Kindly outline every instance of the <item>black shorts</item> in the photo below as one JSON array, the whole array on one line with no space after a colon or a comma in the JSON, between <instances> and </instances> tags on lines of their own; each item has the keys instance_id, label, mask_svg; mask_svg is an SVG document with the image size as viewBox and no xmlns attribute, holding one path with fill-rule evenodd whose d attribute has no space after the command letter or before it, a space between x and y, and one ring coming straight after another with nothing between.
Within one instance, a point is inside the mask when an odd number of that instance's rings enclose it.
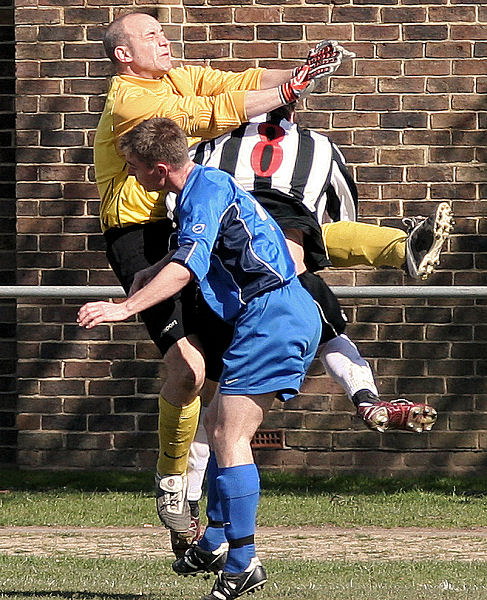
<instances>
[{"instance_id":1,"label":"black shorts","mask_svg":"<svg viewBox=\"0 0 487 600\"><path fill-rule=\"evenodd\" d=\"M186 286L177 295L142 312L141 316L151 337L163 356L175 342L190 335L197 335L205 356L207 378L217 381L222 368L221 358L233 335L233 327L223 321L211 310L202 297L197 285L193 282ZM157 262L168 253L170 236L176 231L168 218L159 221L140 225L109 229L105 234L108 261L127 294L133 282L135 273Z\"/></svg>"},{"instance_id":2,"label":"black shorts","mask_svg":"<svg viewBox=\"0 0 487 600\"><path fill-rule=\"evenodd\" d=\"M345 315L336 296L320 276L312 273L306 272L298 276L302 285L310 294L318 305L322 324L322 332L320 344L324 343L343 333L345 331L347 320Z\"/></svg>"}]
</instances>

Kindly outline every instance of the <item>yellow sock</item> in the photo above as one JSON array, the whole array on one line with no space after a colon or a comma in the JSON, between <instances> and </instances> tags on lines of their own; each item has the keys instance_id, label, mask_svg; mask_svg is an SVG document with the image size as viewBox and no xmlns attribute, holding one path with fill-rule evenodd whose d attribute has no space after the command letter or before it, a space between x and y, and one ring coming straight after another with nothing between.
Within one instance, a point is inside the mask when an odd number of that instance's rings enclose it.
<instances>
[{"instance_id":1,"label":"yellow sock","mask_svg":"<svg viewBox=\"0 0 487 600\"><path fill-rule=\"evenodd\" d=\"M398 268L402 268L405 262L405 252L407 235L405 231L395 228L378 226L350 221L339 221L332 223L328 223L322 226L323 238L329 259L334 267L347 267L365 265L376 267L387 266Z\"/></svg>"},{"instance_id":2,"label":"yellow sock","mask_svg":"<svg viewBox=\"0 0 487 600\"><path fill-rule=\"evenodd\" d=\"M173 474L182 474L186 472L190 446L194 438L197 429L200 409L200 397L196 397L190 404L184 407L177 407L170 404L161 396L159 396L159 453L157 465L157 471L160 475Z\"/></svg>"}]
</instances>

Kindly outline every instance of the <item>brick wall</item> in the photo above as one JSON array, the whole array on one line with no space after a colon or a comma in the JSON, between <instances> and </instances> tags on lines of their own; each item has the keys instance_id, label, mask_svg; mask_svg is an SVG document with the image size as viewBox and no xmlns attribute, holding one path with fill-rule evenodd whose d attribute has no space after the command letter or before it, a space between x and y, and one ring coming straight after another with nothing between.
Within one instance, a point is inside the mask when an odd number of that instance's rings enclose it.
<instances>
[{"instance_id":1,"label":"brick wall","mask_svg":"<svg viewBox=\"0 0 487 600\"><path fill-rule=\"evenodd\" d=\"M14 22L13 2L6 1L0 7L0 171L0 285L11 285L15 283L15 264L16 260L15 245L15 108ZM15 460L16 434L15 426L16 394L15 376L16 372L16 345L15 341L16 327L16 303L10 299L0 299L0 450L0 464L12 464Z\"/></svg>"},{"instance_id":2,"label":"brick wall","mask_svg":"<svg viewBox=\"0 0 487 600\"><path fill-rule=\"evenodd\" d=\"M240 70L249 66L290 67L319 39L341 39L359 57L321 85L309 99L301 117L305 124L329 133L341 145L353 169L361 194L361 219L374 224L399 225L403 216L429 213L437 200L450 199L456 215L456 233L442 262L442 268L426 285L486 285L485 174L487 9L479 1L443 0L365 0L326 2L233 2L229 0L145 3L133 0L16 0L17 62L17 227L18 233L17 278L18 284L116 284L107 266L97 220L98 202L93 180L91 143L111 71L100 44L102 26L122 11L137 9L157 14L174 44L175 57ZM372 433L353 417L350 403L315 363L300 396L283 408L277 405L266 421L268 427L285 429L286 450L258 452L259 462L269 468L307 469L316 473L361 471L380 474L434 472L479 475L487 463L486 304L484 300L363 299L343 301L350 319L349 333L372 363L384 398L405 397L434 404L441 414L432 434ZM156 397L163 368L141 324L136 321L84 332L75 325L76 299L22 302L18 307L18 465L27 468L152 468L155 460ZM326 280L333 285L407 284L399 270L327 271Z\"/></svg>"}]
</instances>

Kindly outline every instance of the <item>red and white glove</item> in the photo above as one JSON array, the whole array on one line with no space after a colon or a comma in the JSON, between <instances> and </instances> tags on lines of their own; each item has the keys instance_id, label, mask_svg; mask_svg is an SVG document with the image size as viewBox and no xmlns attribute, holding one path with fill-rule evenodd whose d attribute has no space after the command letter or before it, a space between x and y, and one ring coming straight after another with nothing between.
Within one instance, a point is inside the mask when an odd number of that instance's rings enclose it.
<instances>
[{"instance_id":1,"label":"red and white glove","mask_svg":"<svg viewBox=\"0 0 487 600\"><path fill-rule=\"evenodd\" d=\"M309 51L305 64L294 69L290 81L281 85L279 89L282 101L288 103L295 101L312 91L314 87L314 82L325 76L329 76L335 72L341 64L343 60L355 57L355 53L349 51L344 48L335 41L327 41L325 40L318 43L313 49Z\"/></svg>"},{"instance_id":2,"label":"red and white glove","mask_svg":"<svg viewBox=\"0 0 487 600\"><path fill-rule=\"evenodd\" d=\"M309 51L305 64L310 67L308 75L310 79L318 79L333 74L339 67L344 59L350 59L356 57L355 53L349 51L344 48L335 41L329 41L325 40L318 43L313 49Z\"/></svg>"},{"instance_id":3,"label":"red and white glove","mask_svg":"<svg viewBox=\"0 0 487 600\"><path fill-rule=\"evenodd\" d=\"M303 97L305 93L311 92L314 86L313 78L309 77L310 66L306 64L294 69L292 78L287 82L279 86L279 93L283 104L288 104L297 100Z\"/></svg>"}]
</instances>

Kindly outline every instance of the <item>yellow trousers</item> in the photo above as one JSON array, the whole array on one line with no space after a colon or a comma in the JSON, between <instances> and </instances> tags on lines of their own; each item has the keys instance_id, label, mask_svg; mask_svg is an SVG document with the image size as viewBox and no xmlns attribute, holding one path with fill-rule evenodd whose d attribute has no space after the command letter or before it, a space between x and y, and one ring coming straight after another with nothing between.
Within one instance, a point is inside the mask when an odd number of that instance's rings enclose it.
<instances>
[{"instance_id":1,"label":"yellow trousers","mask_svg":"<svg viewBox=\"0 0 487 600\"><path fill-rule=\"evenodd\" d=\"M328 223L322 226L323 238L328 257L334 267L349 267L363 265L378 267L387 266L401 269L406 261L405 257L406 241L407 235L405 231L395 228L378 226L352 221L340 221L332 223Z\"/></svg>"}]
</instances>

